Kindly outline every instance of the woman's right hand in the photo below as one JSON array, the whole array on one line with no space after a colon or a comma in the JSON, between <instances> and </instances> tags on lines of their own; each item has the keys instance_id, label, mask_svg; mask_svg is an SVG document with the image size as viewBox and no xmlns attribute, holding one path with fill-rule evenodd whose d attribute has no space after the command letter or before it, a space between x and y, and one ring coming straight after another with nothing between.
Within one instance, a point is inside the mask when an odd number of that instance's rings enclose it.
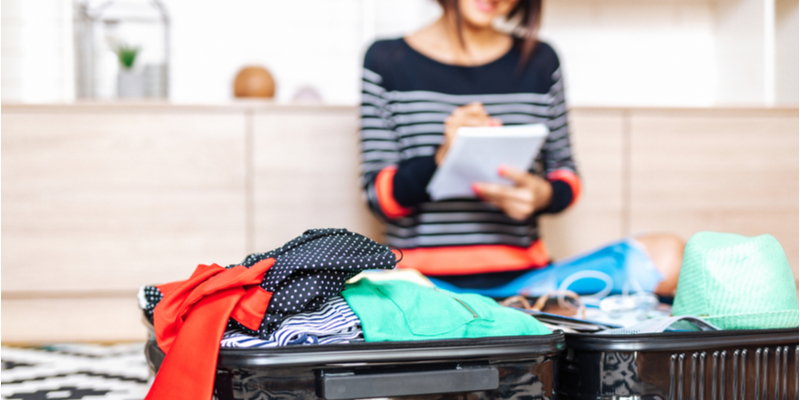
<instances>
[{"instance_id":1,"label":"woman's right hand","mask_svg":"<svg viewBox=\"0 0 800 400\"><path fill-rule=\"evenodd\" d=\"M502 122L499 119L491 117L485 110L482 103L474 102L457 108L445 119L444 124L445 128L444 133L444 139L434 156L436 164L440 165L451 145L456 140L458 128L463 127L502 126Z\"/></svg>"}]
</instances>

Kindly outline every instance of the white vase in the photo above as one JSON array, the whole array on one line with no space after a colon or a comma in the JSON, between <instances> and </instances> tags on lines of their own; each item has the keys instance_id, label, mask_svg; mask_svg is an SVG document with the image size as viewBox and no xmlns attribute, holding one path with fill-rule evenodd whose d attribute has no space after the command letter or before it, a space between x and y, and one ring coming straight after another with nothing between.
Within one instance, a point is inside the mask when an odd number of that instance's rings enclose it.
<instances>
[{"instance_id":1,"label":"white vase","mask_svg":"<svg viewBox=\"0 0 800 400\"><path fill-rule=\"evenodd\" d=\"M117 89L118 98L135 98L144 96L145 88L145 82L144 75L140 72L131 70L121 69L118 74Z\"/></svg>"},{"instance_id":2,"label":"white vase","mask_svg":"<svg viewBox=\"0 0 800 400\"><path fill-rule=\"evenodd\" d=\"M148 64L143 67L144 83L145 91L144 93L145 97L163 98L167 98L167 82L166 65L162 64Z\"/></svg>"}]
</instances>

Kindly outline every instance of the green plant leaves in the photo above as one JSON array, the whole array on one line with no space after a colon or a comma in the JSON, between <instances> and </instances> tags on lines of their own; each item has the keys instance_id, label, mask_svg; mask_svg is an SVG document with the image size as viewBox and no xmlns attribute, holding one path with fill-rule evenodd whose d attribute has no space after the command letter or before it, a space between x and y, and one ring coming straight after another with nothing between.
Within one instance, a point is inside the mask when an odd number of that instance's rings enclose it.
<instances>
[{"instance_id":1,"label":"green plant leaves","mask_svg":"<svg viewBox=\"0 0 800 400\"><path fill-rule=\"evenodd\" d=\"M115 52L116 53L120 63L123 68L127 69L131 69L135 61L137 55L141 48L134 46L130 46L126 44L121 44L116 47Z\"/></svg>"}]
</instances>

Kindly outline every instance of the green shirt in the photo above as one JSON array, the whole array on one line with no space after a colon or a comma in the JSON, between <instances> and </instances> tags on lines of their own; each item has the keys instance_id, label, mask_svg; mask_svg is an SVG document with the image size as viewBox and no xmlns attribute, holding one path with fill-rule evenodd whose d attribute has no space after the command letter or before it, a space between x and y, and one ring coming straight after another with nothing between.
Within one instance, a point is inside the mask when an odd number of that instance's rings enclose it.
<instances>
[{"instance_id":1,"label":"green shirt","mask_svg":"<svg viewBox=\"0 0 800 400\"><path fill-rule=\"evenodd\" d=\"M367 279L362 279L355 283L347 285L342 295L361 321L366 342L474 338L499 336L543 335L552 333L535 318L519 311L501 306L488 297L474 294L457 294L443 290L430 288L406 281L390 281L374 282Z\"/></svg>"}]
</instances>

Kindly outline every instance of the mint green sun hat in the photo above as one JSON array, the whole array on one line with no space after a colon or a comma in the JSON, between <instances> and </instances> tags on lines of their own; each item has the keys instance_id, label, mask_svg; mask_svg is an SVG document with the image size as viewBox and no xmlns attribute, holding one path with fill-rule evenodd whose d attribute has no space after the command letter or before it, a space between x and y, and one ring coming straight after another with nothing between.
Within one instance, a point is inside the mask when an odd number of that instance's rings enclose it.
<instances>
[{"instance_id":1,"label":"mint green sun hat","mask_svg":"<svg viewBox=\"0 0 800 400\"><path fill-rule=\"evenodd\" d=\"M676 316L688 315L700 317L724 330L751 329L773 329L799 327L800 323L797 292L794 277L782 247L772 235L767 234L751 237L728 233L700 232L692 236L686 244L672 314Z\"/></svg>"}]
</instances>

